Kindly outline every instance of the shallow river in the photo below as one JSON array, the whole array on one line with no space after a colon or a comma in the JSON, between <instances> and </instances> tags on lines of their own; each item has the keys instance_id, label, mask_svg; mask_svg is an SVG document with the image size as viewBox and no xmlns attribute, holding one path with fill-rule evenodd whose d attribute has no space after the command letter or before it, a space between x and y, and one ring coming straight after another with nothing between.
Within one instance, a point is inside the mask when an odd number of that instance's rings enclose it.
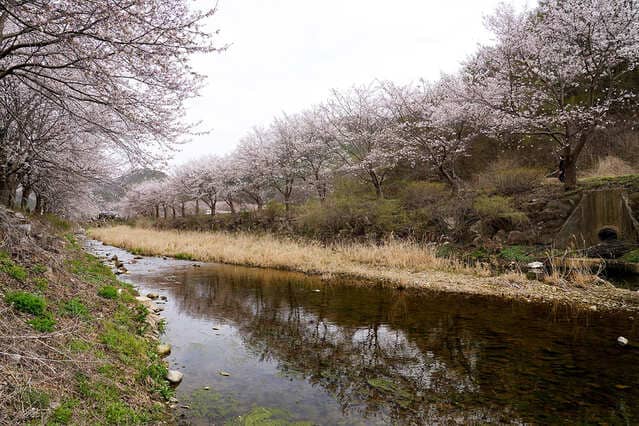
<instances>
[{"instance_id":1,"label":"shallow river","mask_svg":"<svg viewBox=\"0 0 639 426\"><path fill-rule=\"evenodd\" d=\"M582 423L639 424L639 346L618 347L616 337L623 335L635 343L639 341L638 321L629 315L610 317L596 312L576 313L556 308L473 297L424 293L358 286L291 273L214 264L194 266L193 262L148 258L129 264L133 256L119 249L89 241L89 249L98 255L117 254L131 273L120 277L134 284L142 294L154 292L168 297L162 313L169 323L163 340L171 344L170 368L183 372L185 376L176 393L182 407L177 413L184 424L318 424L327 425L517 423Z\"/></svg>"}]
</instances>

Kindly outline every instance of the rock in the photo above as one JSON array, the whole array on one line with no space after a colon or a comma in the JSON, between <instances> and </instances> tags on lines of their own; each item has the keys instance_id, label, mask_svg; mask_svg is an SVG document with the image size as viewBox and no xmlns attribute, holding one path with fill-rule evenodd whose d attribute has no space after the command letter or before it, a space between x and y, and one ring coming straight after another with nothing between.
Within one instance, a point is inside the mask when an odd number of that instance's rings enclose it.
<instances>
[{"instance_id":1,"label":"rock","mask_svg":"<svg viewBox=\"0 0 639 426\"><path fill-rule=\"evenodd\" d=\"M318 293L322 291L319 289L314 289L313 292L314 292Z\"/></svg>"},{"instance_id":2,"label":"rock","mask_svg":"<svg viewBox=\"0 0 639 426\"><path fill-rule=\"evenodd\" d=\"M544 267L544 263L539 261L535 261L535 262L528 263L526 266L530 269L543 269Z\"/></svg>"},{"instance_id":3,"label":"rock","mask_svg":"<svg viewBox=\"0 0 639 426\"><path fill-rule=\"evenodd\" d=\"M160 357L164 357L168 356L171 352L171 347L169 344L163 343L165 344L159 344L157 347L157 352Z\"/></svg>"},{"instance_id":4,"label":"rock","mask_svg":"<svg viewBox=\"0 0 639 426\"><path fill-rule=\"evenodd\" d=\"M628 339L622 336L619 336L617 339L617 343L621 346L625 346L629 343Z\"/></svg>"},{"instance_id":5,"label":"rock","mask_svg":"<svg viewBox=\"0 0 639 426\"><path fill-rule=\"evenodd\" d=\"M206 390L210 390L210 387L208 386L206 386L202 389Z\"/></svg>"},{"instance_id":6,"label":"rock","mask_svg":"<svg viewBox=\"0 0 639 426\"><path fill-rule=\"evenodd\" d=\"M216 326L212 327L213 330L220 330L220 328Z\"/></svg>"},{"instance_id":7,"label":"rock","mask_svg":"<svg viewBox=\"0 0 639 426\"><path fill-rule=\"evenodd\" d=\"M516 230L512 230L514 231L509 232L506 241L507 245L518 245L527 244L533 239L530 233Z\"/></svg>"},{"instance_id":8,"label":"rock","mask_svg":"<svg viewBox=\"0 0 639 426\"><path fill-rule=\"evenodd\" d=\"M164 301L167 301L168 300L167 296L162 295L161 297L160 295L160 299Z\"/></svg>"},{"instance_id":9,"label":"rock","mask_svg":"<svg viewBox=\"0 0 639 426\"><path fill-rule=\"evenodd\" d=\"M148 293L147 296L149 299L157 299L159 297L158 294L154 293Z\"/></svg>"},{"instance_id":10,"label":"rock","mask_svg":"<svg viewBox=\"0 0 639 426\"><path fill-rule=\"evenodd\" d=\"M193 264L193 267L197 268L202 266L198 264Z\"/></svg>"},{"instance_id":11,"label":"rock","mask_svg":"<svg viewBox=\"0 0 639 426\"><path fill-rule=\"evenodd\" d=\"M226 377L230 376L230 373L224 371L220 371L219 373L221 376L225 376Z\"/></svg>"},{"instance_id":12,"label":"rock","mask_svg":"<svg viewBox=\"0 0 639 426\"><path fill-rule=\"evenodd\" d=\"M182 380L184 375L180 372L175 370L169 370L166 376L166 379L172 384L179 384Z\"/></svg>"},{"instance_id":13,"label":"rock","mask_svg":"<svg viewBox=\"0 0 639 426\"><path fill-rule=\"evenodd\" d=\"M139 260L143 259L143 257L138 255L136 255L135 257L134 255L134 260Z\"/></svg>"},{"instance_id":14,"label":"rock","mask_svg":"<svg viewBox=\"0 0 639 426\"><path fill-rule=\"evenodd\" d=\"M118 262L118 258L117 255L113 255L110 260L113 262Z\"/></svg>"},{"instance_id":15,"label":"rock","mask_svg":"<svg viewBox=\"0 0 639 426\"><path fill-rule=\"evenodd\" d=\"M115 267L118 268L123 268L124 266L124 265L121 261L117 260L115 262Z\"/></svg>"},{"instance_id":16,"label":"rock","mask_svg":"<svg viewBox=\"0 0 639 426\"><path fill-rule=\"evenodd\" d=\"M507 237L506 231L503 229L499 229L495 234L492 239L496 242L501 243L505 241L506 241Z\"/></svg>"}]
</instances>

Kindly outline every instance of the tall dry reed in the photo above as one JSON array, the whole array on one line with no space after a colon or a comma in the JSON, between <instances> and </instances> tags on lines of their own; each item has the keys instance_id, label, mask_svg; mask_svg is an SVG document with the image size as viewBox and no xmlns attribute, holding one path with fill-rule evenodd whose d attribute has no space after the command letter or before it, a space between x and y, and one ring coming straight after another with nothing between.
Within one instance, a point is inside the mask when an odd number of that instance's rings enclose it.
<instances>
[{"instance_id":1,"label":"tall dry reed","mask_svg":"<svg viewBox=\"0 0 639 426\"><path fill-rule=\"evenodd\" d=\"M486 275L487 271L480 267L470 267L452 259L436 257L436 247L407 241L389 240L382 244L348 243L325 245L316 242L277 237L270 235L257 235L241 233L163 231L122 226L104 228L93 228L88 232L92 237L113 245L146 255L161 255L191 258L195 260L292 270L310 273L354 273L360 276L365 269L416 272L437 270L460 273Z\"/></svg>"}]
</instances>

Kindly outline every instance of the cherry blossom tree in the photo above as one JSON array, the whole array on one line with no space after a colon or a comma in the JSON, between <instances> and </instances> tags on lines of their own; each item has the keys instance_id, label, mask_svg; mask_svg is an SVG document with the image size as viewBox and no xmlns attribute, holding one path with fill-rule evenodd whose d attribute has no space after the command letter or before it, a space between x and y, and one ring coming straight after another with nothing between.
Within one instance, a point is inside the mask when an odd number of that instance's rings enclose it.
<instances>
[{"instance_id":1,"label":"cherry blossom tree","mask_svg":"<svg viewBox=\"0 0 639 426\"><path fill-rule=\"evenodd\" d=\"M482 124L482 110L456 94L462 89L459 79L452 76L447 76L437 83L431 84L423 81L417 86L410 85L402 86L386 81L382 86L386 95L386 104L396 122L396 130L402 141L402 157L413 161L425 163L435 171L456 193L459 189L460 181L455 169L456 160L465 153L471 140L477 135Z\"/></svg>"},{"instance_id":2,"label":"cherry blossom tree","mask_svg":"<svg viewBox=\"0 0 639 426\"><path fill-rule=\"evenodd\" d=\"M638 103L636 87L628 84L628 80L639 64L639 5L633 0L545 0L535 10L517 13L511 8L503 6L487 21L496 38L496 45L484 47L468 61L463 70L463 78L470 93L468 99L489 109L492 120L492 131L544 137L553 142L565 168L565 183L567 188L575 188L577 181L577 160L584 147L593 141L594 130L611 126L622 116L622 112L636 110Z\"/></svg>"},{"instance_id":3,"label":"cherry blossom tree","mask_svg":"<svg viewBox=\"0 0 639 426\"><path fill-rule=\"evenodd\" d=\"M334 144L337 153L344 164L343 169L372 185L378 198L383 198L383 185L390 171L395 167L399 160L397 153L398 141L392 118L384 105L382 94L378 87L370 85L368 86L357 86L348 91L342 92L334 90L331 97L324 106L324 111L331 125L331 130L333 137L330 142Z\"/></svg>"},{"instance_id":4,"label":"cherry blossom tree","mask_svg":"<svg viewBox=\"0 0 639 426\"><path fill-rule=\"evenodd\" d=\"M321 108L316 107L304 111L294 117L294 129L297 141L294 148L302 170L302 179L311 182L320 201L323 202L328 194L331 179L335 170L341 166L331 130L330 124Z\"/></svg>"}]
</instances>

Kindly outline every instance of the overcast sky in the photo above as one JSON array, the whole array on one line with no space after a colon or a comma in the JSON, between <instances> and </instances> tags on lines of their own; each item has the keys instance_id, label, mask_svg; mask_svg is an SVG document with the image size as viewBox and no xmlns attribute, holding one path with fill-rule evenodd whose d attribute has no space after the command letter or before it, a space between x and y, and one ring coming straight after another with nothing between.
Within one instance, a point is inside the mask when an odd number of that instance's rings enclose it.
<instances>
[{"instance_id":1,"label":"overcast sky","mask_svg":"<svg viewBox=\"0 0 639 426\"><path fill-rule=\"evenodd\" d=\"M194 67L209 78L201 96L188 104L188 121L203 121L204 128L212 129L210 134L196 137L176 154L173 163L179 163L211 153L222 154L230 152L244 134L254 125L267 125L273 116L283 112L293 113L324 100L332 88L344 89L354 84L364 84L376 79L388 79L403 83L424 79L434 80L443 72L455 72L461 61L474 51L478 44L490 42L490 34L483 28L483 17L494 11L500 0L264 0L219 0L219 11L210 22L210 29L220 29L219 44L230 44L228 51L194 58ZM534 4L534 0L509 0L517 9Z\"/></svg>"}]
</instances>

